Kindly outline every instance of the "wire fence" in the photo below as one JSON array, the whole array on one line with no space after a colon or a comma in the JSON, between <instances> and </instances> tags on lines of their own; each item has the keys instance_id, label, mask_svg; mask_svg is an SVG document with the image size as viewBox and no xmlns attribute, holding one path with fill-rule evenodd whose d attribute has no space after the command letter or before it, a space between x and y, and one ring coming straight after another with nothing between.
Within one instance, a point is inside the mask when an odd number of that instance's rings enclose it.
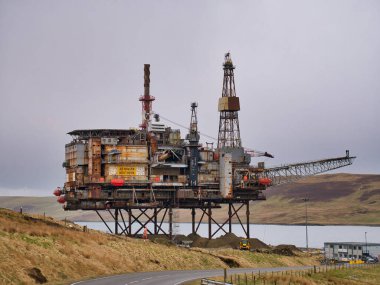
<instances>
[{"instance_id":1,"label":"wire fence","mask_svg":"<svg viewBox=\"0 0 380 285\"><path fill-rule=\"evenodd\" d=\"M206 285L210 284L249 285L286 285L309 284L304 282L310 277L316 274L323 274L335 270L348 270L354 268L368 268L378 266L380 265L377 263L375 264L342 264L319 266L315 266L302 270L294 270L272 271L253 271L249 273L237 274L225 274L224 278L216 278L219 280L202 279L204 283L200 283ZM220 282L218 283L210 283L212 282Z\"/></svg>"}]
</instances>

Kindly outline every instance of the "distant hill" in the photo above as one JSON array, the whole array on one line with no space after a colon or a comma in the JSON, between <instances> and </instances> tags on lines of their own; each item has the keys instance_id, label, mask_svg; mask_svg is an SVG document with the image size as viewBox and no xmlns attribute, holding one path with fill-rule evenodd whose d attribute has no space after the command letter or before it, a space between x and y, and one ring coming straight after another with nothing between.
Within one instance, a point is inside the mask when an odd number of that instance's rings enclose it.
<instances>
[{"instance_id":1,"label":"distant hill","mask_svg":"<svg viewBox=\"0 0 380 285\"><path fill-rule=\"evenodd\" d=\"M380 175L337 174L319 175L302 179L297 182L269 188L266 192L267 200L253 203L251 210L251 223L274 224L302 224L305 220L305 204L302 199L306 197L309 198L308 207L308 217L309 223L320 224L340 224L363 225L380 225ZM50 216L60 219L67 218L74 221L100 221L94 211L64 211L61 205L56 202L56 197L0 197L0 207L6 208L18 211L22 205L24 212L39 214L45 213ZM212 211L214 216L219 221L225 220L226 206ZM189 210L179 210L179 221L190 222Z\"/></svg>"},{"instance_id":2,"label":"distant hill","mask_svg":"<svg viewBox=\"0 0 380 285\"><path fill-rule=\"evenodd\" d=\"M302 199L306 197L309 198L308 207L308 217L309 223L322 224L341 224L364 225L380 225L380 175L337 174L330 175L319 175L303 179L295 183L270 188L266 191L267 201L255 204L252 215L253 221L257 223L274 223L297 224L304 223L305 219L305 203Z\"/></svg>"}]
</instances>

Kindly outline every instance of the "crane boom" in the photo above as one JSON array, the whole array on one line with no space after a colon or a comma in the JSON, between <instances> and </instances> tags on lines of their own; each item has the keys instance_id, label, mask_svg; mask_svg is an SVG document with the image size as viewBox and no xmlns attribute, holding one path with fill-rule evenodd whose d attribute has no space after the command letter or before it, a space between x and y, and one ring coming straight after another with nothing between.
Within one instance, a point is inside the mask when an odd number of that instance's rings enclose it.
<instances>
[{"instance_id":1,"label":"crane boom","mask_svg":"<svg viewBox=\"0 0 380 285\"><path fill-rule=\"evenodd\" d=\"M283 184L295 181L304 177L322 173L332 170L351 165L356 157L350 156L348 151L346 151L346 156L342 157L332 158L300 163L284 165L282 166L264 169L260 176L264 178L269 178L271 181L271 186Z\"/></svg>"}]
</instances>

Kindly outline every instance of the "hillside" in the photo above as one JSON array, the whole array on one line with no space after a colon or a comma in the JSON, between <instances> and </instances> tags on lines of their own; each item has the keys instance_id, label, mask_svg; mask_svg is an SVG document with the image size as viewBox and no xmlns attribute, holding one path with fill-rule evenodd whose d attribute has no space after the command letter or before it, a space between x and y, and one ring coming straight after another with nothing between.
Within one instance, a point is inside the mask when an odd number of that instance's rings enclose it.
<instances>
[{"instance_id":1,"label":"hillside","mask_svg":"<svg viewBox=\"0 0 380 285\"><path fill-rule=\"evenodd\" d=\"M338 174L320 175L306 178L294 183L269 188L266 192L267 197L266 201L255 202L251 210L251 223L272 224L300 224L304 222L305 205L301 198L307 197L311 200L308 202L309 222L316 224L380 225L380 175ZM93 211L87 212L83 211L65 212L57 202L55 197L0 197L0 207L11 209L18 211L22 205L24 212L49 215L59 219L67 218L76 221L100 221ZM213 214L216 219L220 221L225 217L226 207L220 209L214 209ZM190 216L188 210L180 210L179 221L190 222Z\"/></svg>"},{"instance_id":2,"label":"hillside","mask_svg":"<svg viewBox=\"0 0 380 285\"><path fill-rule=\"evenodd\" d=\"M305 215L305 203L302 199L306 197L309 198L308 207L308 218L310 223L325 224L380 225L380 175L363 175L341 174L334 174L332 175L321 175L307 178L294 183L270 188L267 192L267 201L255 204L253 208L253 218L255 223L280 223L293 224L304 223Z\"/></svg>"},{"instance_id":3,"label":"hillside","mask_svg":"<svg viewBox=\"0 0 380 285\"><path fill-rule=\"evenodd\" d=\"M82 227L69 223L67 224L48 218L27 215L0 208L0 284L35 284L36 280L50 284L67 284L75 280L98 276L129 272L187 269L201 269L235 267L260 267L317 264L316 258L297 251L294 256L285 256L276 254L243 252L231 249L188 249L175 246L170 244L166 245L151 241L115 236L92 230L84 232Z\"/></svg>"}]
</instances>

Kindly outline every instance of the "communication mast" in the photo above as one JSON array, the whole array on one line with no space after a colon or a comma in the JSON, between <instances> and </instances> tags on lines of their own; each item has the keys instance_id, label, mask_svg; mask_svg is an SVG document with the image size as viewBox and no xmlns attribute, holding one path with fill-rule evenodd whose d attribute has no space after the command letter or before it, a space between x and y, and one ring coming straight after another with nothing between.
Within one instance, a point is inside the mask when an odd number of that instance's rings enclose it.
<instances>
[{"instance_id":1,"label":"communication mast","mask_svg":"<svg viewBox=\"0 0 380 285\"><path fill-rule=\"evenodd\" d=\"M150 64L144 64L144 95L140 96L139 101L143 102L142 103L142 124L139 126L143 129L147 129L150 121L151 120L152 108L152 103L155 99L155 97L151 96L150 93Z\"/></svg>"},{"instance_id":2,"label":"communication mast","mask_svg":"<svg viewBox=\"0 0 380 285\"><path fill-rule=\"evenodd\" d=\"M234 68L229 52L225 56L225 60L223 66L224 72L223 87L222 96L223 97L219 98L218 110L220 113L220 117L218 139L218 149L221 149L225 147L236 148L240 148L241 146L240 130L239 129L238 112L240 109L239 97L236 96L235 88L234 75Z\"/></svg>"}]
</instances>

